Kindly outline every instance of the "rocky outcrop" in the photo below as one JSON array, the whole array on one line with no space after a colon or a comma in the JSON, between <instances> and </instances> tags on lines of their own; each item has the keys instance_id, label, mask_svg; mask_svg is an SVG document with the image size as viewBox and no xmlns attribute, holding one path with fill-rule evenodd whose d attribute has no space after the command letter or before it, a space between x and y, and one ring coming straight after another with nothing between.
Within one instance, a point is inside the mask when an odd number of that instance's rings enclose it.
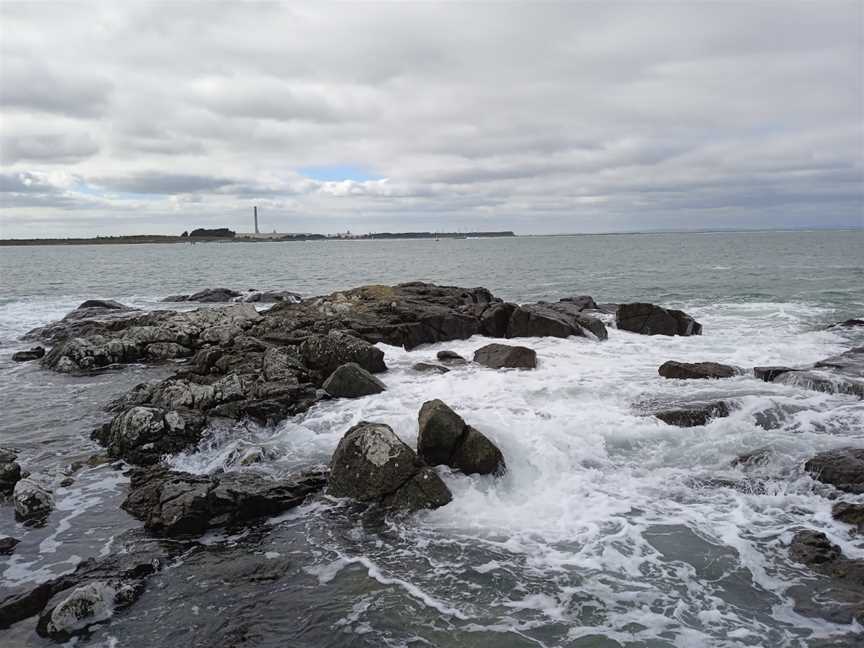
<instances>
[{"instance_id":1,"label":"rocky outcrop","mask_svg":"<svg viewBox=\"0 0 864 648\"><path fill-rule=\"evenodd\" d=\"M349 429L340 441L331 459L328 493L335 497L349 498L362 502L382 502L386 505L405 507L410 510L443 506L452 499L449 490L435 471L423 471L415 452L397 437L389 426L377 423L362 422Z\"/></svg>"},{"instance_id":2,"label":"rocky outcrop","mask_svg":"<svg viewBox=\"0 0 864 648\"><path fill-rule=\"evenodd\" d=\"M52 345L74 337L84 337L94 335L105 335L122 330L137 323L143 324L160 317L158 313L146 313L110 300L89 300L84 302L76 309L67 314L62 320L32 330L23 336L23 340L38 340Z\"/></svg>"},{"instance_id":3,"label":"rocky outcrop","mask_svg":"<svg viewBox=\"0 0 864 648\"><path fill-rule=\"evenodd\" d=\"M804 468L814 479L832 485L837 489L852 493L864 493L864 448L845 447L831 450L818 454L805 463Z\"/></svg>"},{"instance_id":4,"label":"rocky outcrop","mask_svg":"<svg viewBox=\"0 0 864 648\"><path fill-rule=\"evenodd\" d=\"M464 420L442 401L436 399L424 403L418 414L419 433L418 438L418 454L422 461L431 466L446 465L461 471L466 474L503 474L506 470L506 465L502 454L496 445L478 430L466 424Z\"/></svg>"},{"instance_id":5,"label":"rocky outcrop","mask_svg":"<svg viewBox=\"0 0 864 648\"><path fill-rule=\"evenodd\" d=\"M17 453L14 449L8 448L0 448L0 497L11 495L16 484L22 477L21 465L17 462Z\"/></svg>"},{"instance_id":6,"label":"rocky outcrop","mask_svg":"<svg viewBox=\"0 0 864 648\"><path fill-rule=\"evenodd\" d=\"M274 515L301 504L307 496L323 489L327 476L320 471L307 473L292 479L275 480L251 473L226 473L210 476L203 476L171 471L163 467L135 469L130 476L130 491L121 508L143 521L146 529L153 533L168 536L196 536L213 527L232 526L269 515Z\"/></svg>"},{"instance_id":7,"label":"rocky outcrop","mask_svg":"<svg viewBox=\"0 0 864 648\"><path fill-rule=\"evenodd\" d=\"M667 361L658 368L659 375L668 379L716 379L732 377L741 373L741 370L733 366L712 362L687 363L675 361Z\"/></svg>"},{"instance_id":8,"label":"rocky outcrop","mask_svg":"<svg viewBox=\"0 0 864 648\"><path fill-rule=\"evenodd\" d=\"M711 420L717 418L727 417L730 411L728 406L723 400L711 403L695 404L683 408L663 410L655 413L654 416L667 424L682 427L690 427L706 425Z\"/></svg>"},{"instance_id":9,"label":"rocky outcrop","mask_svg":"<svg viewBox=\"0 0 864 648\"><path fill-rule=\"evenodd\" d=\"M384 383L355 363L351 362L339 366L327 379L323 384L323 389L330 395L337 398L357 398L380 393L386 390Z\"/></svg>"},{"instance_id":10,"label":"rocky outcrop","mask_svg":"<svg viewBox=\"0 0 864 648\"><path fill-rule=\"evenodd\" d=\"M532 349L521 346L515 346L493 343L480 348L474 353L474 362L493 369L512 368L532 369L536 367L536 352Z\"/></svg>"},{"instance_id":11,"label":"rocky outcrop","mask_svg":"<svg viewBox=\"0 0 864 648\"><path fill-rule=\"evenodd\" d=\"M701 334L702 326L690 316L682 311L663 308L649 303L631 303L619 305L616 312L616 326L620 329L647 335L688 336Z\"/></svg>"},{"instance_id":12,"label":"rocky outcrop","mask_svg":"<svg viewBox=\"0 0 864 648\"><path fill-rule=\"evenodd\" d=\"M15 509L16 518L20 520L35 524L39 524L45 520L54 508L54 499L50 490L35 479L28 477L19 480L15 485L12 496Z\"/></svg>"},{"instance_id":13,"label":"rocky outcrop","mask_svg":"<svg viewBox=\"0 0 864 648\"><path fill-rule=\"evenodd\" d=\"M41 346L35 346L28 350L13 353L12 358L13 362L26 362L36 360L42 358L45 354L45 349Z\"/></svg>"},{"instance_id":14,"label":"rocky outcrop","mask_svg":"<svg viewBox=\"0 0 864 648\"><path fill-rule=\"evenodd\" d=\"M178 452L198 442L205 424L204 418L191 412L184 412L155 407L135 406L125 411L110 422L93 433L92 437L107 449L108 457L124 459L132 463L146 465L158 462L163 455Z\"/></svg>"},{"instance_id":15,"label":"rocky outcrop","mask_svg":"<svg viewBox=\"0 0 864 648\"><path fill-rule=\"evenodd\" d=\"M162 302L183 303L181 302L214 303L241 302L248 303L278 303L282 302L295 303L300 303L302 299L301 295L288 291L262 290L251 289L244 291L237 291L226 288L212 288L202 290L192 294L186 294L172 295L163 299Z\"/></svg>"}]
</instances>

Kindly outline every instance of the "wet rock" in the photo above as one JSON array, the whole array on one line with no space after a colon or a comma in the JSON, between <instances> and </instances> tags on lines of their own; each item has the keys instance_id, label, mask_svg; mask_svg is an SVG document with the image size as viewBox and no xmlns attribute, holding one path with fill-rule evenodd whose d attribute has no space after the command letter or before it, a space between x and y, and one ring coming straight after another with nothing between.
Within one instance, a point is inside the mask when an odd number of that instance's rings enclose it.
<instances>
[{"instance_id":1,"label":"wet rock","mask_svg":"<svg viewBox=\"0 0 864 648\"><path fill-rule=\"evenodd\" d=\"M415 511L425 509L433 509L444 506L452 501L452 494L438 474L431 468L423 467L397 490L383 498L382 503L385 507L407 511Z\"/></svg>"},{"instance_id":2,"label":"wet rock","mask_svg":"<svg viewBox=\"0 0 864 648\"><path fill-rule=\"evenodd\" d=\"M0 448L0 496L7 496L11 494L17 482L21 479L22 475L20 464L16 461L17 457L17 452L9 448Z\"/></svg>"},{"instance_id":3,"label":"wet rock","mask_svg":"<svg viewBox=\"0 0 864 648\"><path fill-rule=\"evenodd\" d=\"M109 457L120 458L135 464L148 465L158 462L163 455L178 452L195 444L200 440L202 431L205 425L205 418L193 413L155 407L137 406L131 408L114 418L110 423L95 431L91 436L105 447Z\"/></svg>"},{"instance_id":4,"label":"wet rock","mask_svg":"<svg viewBox=\"0 0 864 648\"><path fill-rule=\"evenodd\" d=\"M479 431L465 423L463 419L440 399L424 402L418 414L419 431L418 436L418 455L428 465L446 465L460 470L466 474L501 474L506 471L506 465L502 454L495 444Z\"/></svg>"},{"instance_id":5,"label":"wet rock","mask_svg":"<svg viewBox=\"0 0 864 648\"><path fill-rule=\"evenodd\" d=\"M326 483L326 475L320 472L312 472L287 479L276 480L252 473L227 473L210 476L193 475L169 470L163 467L135 469L130 476L130 492L122 505L123 509L144 522L145 528L154 533L167 536L196 536L213 527L232 526L262 517L276 514L301 504L307 496L322 489Z\"/></svg>"},{"instance_id":6,"label":"wet rock","mask_svg":"<svg viewBox=\"0 0 864 648\"><path fill-rule=\"evenodd\" d=\"M582 314L580 306L567 302L560 302L555 304L541 303L518 306L511 312L506 334L507 338L526 337L558 337L565 338L570 336L593 337L602 340L608 337L605 325L598 319Z\"/></svg>"},{"instance_id":7,"label":"wet rock","mask_svg":"<svg viewBox=\"0 0 864 648\"><path fill-rule=\"evenodd\" d=\"M790 557L797 562L809 565L820 565L837 560L842 555L839 547L831 542L824 533L811 530L803 530L796 533L791 542L789 550Z\"/></svg>"},{"instance_id":8,"label":"wet rock","mask_svg":"<svg viewBox=\"0 0 864 648\"><path fill-rule=\"evenodd\" d=\"M727 417L730 411L728 405L722 401L717 402L695 405L686 408L676 409L672 409L656 412L654 416L667 424L682 427L690 427L706 425L711 420L717 418Z\"/></svg>"},{"instance_id":9,"label":"wet rock","mask_svg":"<svg viewBox=\"0 0 864 648\"><path fill-rule=\"evenodd\" d=\"M734 467L750 467L767 464L770 460L773 453L772 448L760 448L750 452L741 454L733 460L730 465Z\"/></svg>"},{"instance_id":10,"label":"wet rock","mask_svg":"<svg viewBox=\"0 0 864 648\"><path fill-rule=\"evenodd\" d=\"M864 493L864 448L844 447L820 453L806 462L804 468L815 479L824 483L830 484L841 490L853 493Z\"/></svg>"},{"instance_id":11,"label":"wet rock","mask_svg":"<svg viewBox=\"0 0 864 648\"><path fill-rule=\"evenodd\" d=\"M585 295L580 295L576 296L572 296L563 298L558 301L573 304L581 310L599 310L598 305L591 296Z\"/></svg>"},{"instance_id":12,"label":"wet rock","mask_svg":"<svg viewBox=\"0 0 864 648\"><path fill-rule=\"evenodd\" d=\"M240 295L236 300L248 303L278 303L283 302L297 304L303 302L302 298L299 294L288 291L271 291L249 290Z\"/></svg>"},{"instance_id":13,"label":"wet rock","mask_svg":"<svg viewBox=\"0 0 864 648\"><path fill-rule=\"evenodd\" d=\"M466 364L467 360L459 354L450 350L441 350L435 355L440 362L451 365Z\"/></svg>"},{"instance_id":14,"label":"wet rock","mask_svg":"<svg viewBox=\"0 0 864 648\"><path fill-rule=\"evenodd\" d=\"M99 308L109 310L126 310L131 308L114 300L89 299L81 303L77 308L79 310L86 309Z\"/></svg>"},{"instance_id":15,"label":"wet rock","mask_svg":"<svg viewBox=\"0 0 864 648\"><path fill-rule=\"evenodd\" d=\"M509 368L522 368L527 369L536 368L536 352L528 347L506 345L498 343L494 343L485 346L475 351L474 362L494 369Z\"/></svg>"},{"instance_id":16,"label":"wet rock","mask_svg":"<svg viewBox=\"0 0 864 648\"><path fill-rule=\"evenodd\" d=\"M712 362L687 363L674 361L668 361L659 367L658 372L660 376L669 379L712 379L727 378L740 374L740 370L735 367Z\"/></svg>"},{"instance_id":17,"label":"wet rock","mask_svg":"<svg viewBox=\"0 0 864 648\"><path fill-rule=\"evenodd\" d=\"M146 346L146 354L148 359L157 360L165 360L183 358L193 355L193 350L185 346L171 342L156 342Z\"/></svg>"},{"instance_id":18,"label":"wet rock","mask_svg":"<svg viewBox=\"0 0 864 648\"><path fill-rule=\"evenodd\" d=\"M450 370L445 366L433 363L419 362L412 365L412 369L419 372L428 373L436 373L441 374L448 373Z\"/></svg>"},{"instance_id":19,"label":"wet rock","mask_svg":"<svg viewBox=\"0 0 864 648\"><path fill-rule=\"evenodd\" d=\"M860 327L864 326L864 319L856 318L852 318L832 325L828 328L841 327L849 328L856 327Z\"/></svg>"},{"instance_id":20,"label":"wet rock","mask_svg":"<svg viewBox=\"0 0 864 648\"><path fill-rule=\"evenodd\" d=\"M37 633L43 636L63 641L85 630L92 625L109 620L117 610L129 606L143 593L144 585L140 580L125 582L117 580L96 580L56 594L47 604L37 623Z\"/></svg>"},{"instance_id":21,"label":"wet rock","mask_svg":"<svg viewBox=\"0 0 864 648\"><path fill-rule=\"evenodd\" d=\"M9 555L13 553L17 544L19 544L19 540L15 538L7 536L0 536L0 555Z\"/></svg>"},{"instance_id":22,"label":"wet rock","mask_svg":"<svg viewBox=\"0 0 864 648\"><path fill-rule=\"evenodd\" d=\"M800 370L784 373L778 376L773 382L831 394L842 394L864 398L864 381L847 377L836 371Z\"/></svg>"},{"instance_id":23,"label":"wet rock","mask_svg":"<svg viewBox=\"0 0 864 648\"><path fill-rule=\"evenodd\" d=\"M185 301L204 303L212 303L229 302L235 298L239 297L241 293L237 291L225 288L211 288L199 291L188 296Z\"/></svg>"},{"instance_id":24,"label":"wet rock","mask_svg":"<svg viewBox=\"0 0 864 648\"><path fill-rule=\"evenodd\" d=\"M137 323L147 323L163 315L155 313L148 313L111 301L89 300L80 307L70 312L61 320L32 330L23 336L23 340L40 340L53 345L73 337L82 337L107 334L124 329ZM105 305L85 306L89 303Z\"/></svg>"},{"instance_id":25,"label":"wet rock","mask_svg":"<svg viewBox=\"0 0 864 648\"><path fill-rule=\"evenodd\" d=\"M495 303L486 307L482 312L480 319L480 331L484 335L491 337L503 338L508 337L511 315L519 308L517 304L508 303Z\"/></svg>"},{"instance_id":26,"label":"wet rock","mask_svg":"<svg viewBox=\"0 0 864 648\"><path fill-rule=\"evenodd\" d=\"M847 377L864 377L864 347L857 347L845 352L825 359L815 363L815 368L832 369Z\"/></svg>"},{"instance_id":27,"label":"wet rock","mask_svg":"<svg viewBox=\"0 0 864 648\"><path fill-rule=\"evenodd\" d=\"M758 366L753 369L756 378L765 382L771 382L779 376L785 373L796 370L792 368L783 366Z\"/></svg>"},{"instance_id":28,"label":"wet rock","mask_svg":"<svg viewBox=\"0 0 864 648\"><path fill-rule=\"evenodd\" d=\"M340 366L327 378L322 387L329 395L339 398L357 398L380 393L386 390L385 384L356 363L350 362Z\"/></svg>"},{"instance_id":29,"label":"wet rock","mask_svg":"<svg viewBox=\"0 0 864 648\"><path fill-rule=\"evenodd\" d=\"M24 362L36 360L42 358L45 354L45 348L40 346L35 346L28 350L17 352L12 355L12 360L16 362Z\"/></svg>"},{"instance_id":30,"label":"wet rock","mask_svg":"<svg viewBox=\"0 0 864 648\"><path fill-rule=\"evenodd\" d=\"M299 350L305 364L317 370L325 377L330 375L340 366L347 363L354 363L371 373L378 373L386 371L383 351L363 340L353 336L343 331L332 331L326 335L311 335L303 340L300 345Z\"/></svg>"},{"instance_id":31,"label":"wet rock","mask_svg":"<svg viewBox=\"0 0 864 648\"><path fill-rule=\"evenodd\" d=\"M864 504L854 503L852 502L842 501L834 504L832 508L832 517L837 520L857 527L858 532L864 532Z\"/></svg>"},{"instance_id":32,"label":"wet rock","mask_svg":"<svg viewBox=\"0 0 864 648\"><path fill-rule=\"evenodd\" d=\"M52 493L44 486L30 477L19 480L15 485L12 495L17 519L30 522L37 523L44 521L54 508L54 499Z\"/></svg>"},{"instance_id":33,"label":"wet rock","mask_svg":"<svg viewBox=\"0 0 864 648\"><path fill-rule=\"evenodd\" d=\"M701 334L702 326L690 316L682 311L663 308L649 303L631 303L619 305L616 312L616 324L619 329L649 335L688 336Z\"/></svg>"}]
</instances>

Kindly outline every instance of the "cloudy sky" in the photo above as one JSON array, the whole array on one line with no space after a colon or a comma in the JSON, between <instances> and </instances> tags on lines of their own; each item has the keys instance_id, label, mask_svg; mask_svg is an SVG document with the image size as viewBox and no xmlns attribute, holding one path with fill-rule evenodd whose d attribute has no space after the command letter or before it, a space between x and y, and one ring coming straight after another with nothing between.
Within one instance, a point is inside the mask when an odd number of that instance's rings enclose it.
<instances>
[{"instance_id":1,"label":"cloudy sky","mask_svg":"<svg viewBox=\"0 0 864 648\"><path fill-rule=\"evenodd\" d=\"M377 231L507 229L528 233L753 227L864 226L864 3L805 2L570 4L275 4L157 3L56 4L0 2L0 238L177 232L201 225L250 230L252 204L260 205L262 226L281 231Z\"/></svg>"}]
</instances>

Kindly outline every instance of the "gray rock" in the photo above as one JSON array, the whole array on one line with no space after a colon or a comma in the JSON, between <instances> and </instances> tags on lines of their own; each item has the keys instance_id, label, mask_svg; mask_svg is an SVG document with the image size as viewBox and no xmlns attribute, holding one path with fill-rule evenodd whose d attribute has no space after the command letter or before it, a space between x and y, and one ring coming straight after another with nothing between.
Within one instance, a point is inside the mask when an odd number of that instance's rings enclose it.
<instances>
[{"instance_id":1,"label":"gray rock","mask_svg":"<svg viewBox=\"0 0 864 648\"><path fill-rule=\"evenodd\" d=\"M818 565L835 561L842 555L839 547L831 542L824 533L811 530L802 530L795 534L790 545L789 553L791 558L797 562L809 565Z\"/></svg>"},{"instance_id":2,"label":"gray rock","mask_svg":"<svg viewBox=\"0 0 864 648\"><path fill-rule=\"evenodd\" d=\"M386 371L383 351L363 340L353 336L343 331L332 331L326 335L311 335L305 338L300 345L299 350L305 364L321 372L322 376L328 376L340 366L347 363L355 363L370 373L378 373Z\"/></svg>"},{"instance_id":3,"label":"gray rock","mask_svg":"<svg viewBox=\"0 0 864 648\"><path fill-rule=\"evenodd\" d=\"M502 454L496 445L480 432L471 426L467 426L462 440L451 457L449 465L467 474L503 474L506 470L506 465Z\"/></svg>"},{"instance_id":4,"label":"gray rock","mask_svg":"<svg viewBox=\"0 0 864 648\"><path fill-rule=\"evenodd\" d=\"M127 310L131 308L114 300L89 299L81 303L77 308L79 310L86 309L99 308L109 310Z\"/></svg>"},{"instance_id":5,"label":"gray rock","mask_svg":"<svg viewBox=\"0 0 864 648\"><path fill-rule=\"evenodd\" d=\"M44 486L30 477L19 480L15 485L12 495L17 519L37 523L44 521L54 508L54 499L52 493Z\"/></svg>"},{"instance_id":6,"label":"gray rock","mask_svg":"<svg viewBox=\"0 0 864 648\"><path fill-rule=\"evenodd\" d=\"M864 381L855 378L851 378L836 370L798 370L784 373L776 377L773 382L831 394L842 394L854 396L860 399L864 397Z\"/></svg>"},{"instance_id":7,"label":"gray rock","mask_svg":"<svg viewBox=\"0 0 864 648\"><path fill-rule=\"evenodd\" d=\"M576 305L581 310L599 310L598 305L592 297L587 295L580 295L576 296L572 296L563 298L558 301L562 302L569 303Z\"/></svg>"},{"instance_id":8,"label":"gray rock","mask_svg":"<svg viewBox=\"0 0 864 648\"><path fill-rule=\"evenodd\" d=\"M0 536L0 555L9 555L13 553L17 544L19 544L19 540L15 538L7 536Z\"/></svg>"},{"instance_id":9,"label":"gray rock","mask_svg":"<svg viewBox=\"0 0 864 648\"><path fill-rule=\"evenodd\" d=\"M158 462L163 455L174 453L192 446L200 440L205 421L203 417L194 413L147 406L135 406L117 416L109 423L93 433L93 438L106 447L108 455L113 458L121 458L135 464L148 465Z\"/></svg>"},{"instance_id":10,"label":"gray rock","mask_svg":"<svg viewBox=\"0 0 864 648\"><path fill-rule=\"evenodd\" d=\"M328 493L335 497L346 497L360 501L374 501L394 492L418 472L417 458L415 452L397 437L390 427L384 424L362 422L349 429L340 441L331 459Z\"/></svg>"},{"instance_id":11,"label":"gray rock","mask_svg":"<svg viewBox=\"0 0 864 648\"><path fill-rule=\"evenodd\" d=\"M11 494L17 482L21 479L22 475L21 467L17 461L17 452L9 448L0 448L0 496L7 496Z\"/></svg>"},{"instance_id":12,"label":"gray rock","mask_svg":"<svg viewBox=\"0 0 864 648\"><path fill-rule=\"evenodd\" d=\"M433 509L444 506L452 501L452 494L438 474L431 468L423 467L397 490L382 499L382 503L385 507L410 512L425 509Z\"/></svg>"},{"instance_id":13,"label":"gray rock","mask_svg":"<svg viewBox=\"0 0 864 648\"><path fill-rule=\"evenodd\" d=\"M250 290L243 293L234 300L249 303L279 303L283 302L297 304L302 303L302 298L299 294L288 291L270 291Z\"/></svg>"},{"instance_id":14,"label":"gray rock","mask_svg":"<svg viewBox=\"0 0 864 648\"><path fill-rule=\"evenodd\" d=\"M756 378L765 382L772 382L779 376L785 373L797 370L784 366L758 366L753 369Z\"/></svg>"},{"instance_id":15,"label":"gray rock","mask_svg":"<svg viewBox=\"0 0 864 648\"><path fill-rule=\"evenodd\" d=\"M452 365L457 364L466 364L467 360L462 356L451 350L441 350L436 355L437 359L441 362Z\"/></svg>"},{"instance_id":16,"label":"gray rock","mask_svg":"<svg viewBox=\"0 0 864 648\"><path fill-rule=\"evenodd\" d=\"M668 361L659 367L658 372L660 376L669 379L715 379L732 377L741 373L740 369L729 365L725 365L713 362L686 363L674 361Z\"/></svg>"},{"instance_id":17,"label":"gray rock","mask_svg":"<svg viewBox=\"0 0 864 648\"><path fill-rule=\"evenodd\" d=\"M436 373L441 374L448 373L450 370L446 367L442 365L431 363L421 362L417 362L412 367L415 371L427 373Z\"/></svg>"},{"instance_id":18,"label":"gray rock","mask_svg":"<svg viewBox=\"0 0 864 648\"><path fill-rule=\"evenodd\" d=\"M241 296L241 292L225 288L212 288L199 291L188 296L186 301L205 303L220 303L229 302L236 298Z\"/></svg>"},{"instance_id":19,"label":"gray rock","mask_svg":"<svg viewBox=\"0 0 864 648\"><path fill-rule=\"evenodd\" d=\"M536 352L528 347L506 345L498 343L493 343L476 350L474 356L474 361L485 366L495 369L508 368L519 368L530 369L536 367Z\"/></svg>"},{"instance_id":20,"label":"gray rock","mask_svg":"<svg viewBox=\"0 0 864 648\"><path fill-rule=\"evenodd\" d=\"M864 493L864 448L845 447L831 450L817 454L805 463L804 468L815 479L824 483L830 484L841 490L853 493Z\"/></svg>"},{"instance_id":21,"label":"gray rock","mask_svg":"<svg viewBox=\"0 0 864 648\"><path fill-rule=\"evenodd\" d=\"M329 395L339 398L356 398L376 394L386 390L386 386L377 378L357 364L350 362L340 366L327 378L322 387Z\"/></svg>"},{"instance_id":22,"label":"gray rock","mask_svg":"<svg viewBox=\"0 0 864 648\"><path fill-rule=\"evenodd\" d=\"M36 346L28 350L16 352L12 356L12 360L16 362L24 362L36 360L42 358L45 354L45 349L41 346Z\"/></svg>"},{"instance_id":23,"label":"gray rock","mask_svg":"<svg viewBox=\"0 0 864 648\"><path fill-rule=\"evenodd\" d=\"M419 412L418 455L428 465L445 465L459 470L466 474L501 474L506 471L506 465L502 454L495 444L479 431L465 423L461 417L441 400L435 399L424 403Z\"/></svg>"},{"instance_id":24,"label":"gray rock","mask_svg":"<svg viewBox=\"0 0 864 648\"><path fill-rule=\"evenodd\" d=\"M860 504L846 501L841 501L834 504L832 508L832 517L837 520L857 527L859 533L864 532L864 504Z\"/></svg>"},{"instance_id":25,"label":"gray rock","mask_svg":"<svg viewBox=\"0 0 864 648\"><path fill-rule=\"evenodd\" d=\"M663 308L649 303L631 303L619 305L616 312L616 324L619 329L649 335L687 336L692 335L700 335L702 331L702 326L690 316L682 311Z\"/></svg>"},{"instance_id":26,"label":"gray rock","mask_svg":"<svg viewBox=\"0 0 864 648\"><path fill-rule=\"evenodd\" d=\"M143 591L143 583L137 580L126 582L118 580L95 580L61 592L54 596L47 604L37 623L37 634L59 640L65 640L74 635L82 632L94 624L108 621L114 614L115 610L128 606L136 600Z\"/></svg>"},{"instance_id":27,"label":"gray rock","mask_svg":"<svg viewBox=\"0 0 864 648\"><path fill-rule=\"evenodd\" d=\"M737 456L730 464L732 467L752 467L767 464L770 460L773 453L772 448L764 447Z\"/></svg>"},{"instance_id":28,"label":"gray rock","mask_svg":"<svg viewBox=\"0 0 864 648\"><path fill-rule=\"evenodd\" d=\"M607 338L608 334L602 321L583 314L580 305L567 302L560 302L555 304L541 303L518 306L512 310L508 324L506 338L525 337L558 337L565 338L570 336L593 337L602 340Z\"/></svg>"},{"instance_id":29,"label":"gray rock","mask_svg":"<svg viewBox=\"0 0 864 648\"><path fill-rule=\"evenodd\" d=\"M718 418L727 417L730 411L728 405L722 401L700 404L693 404L687 407L678 409L672 409L656 412L654 416L667 424L682 427L690 427L706 425L711 419Z\"/></svg>"}]
</instances>

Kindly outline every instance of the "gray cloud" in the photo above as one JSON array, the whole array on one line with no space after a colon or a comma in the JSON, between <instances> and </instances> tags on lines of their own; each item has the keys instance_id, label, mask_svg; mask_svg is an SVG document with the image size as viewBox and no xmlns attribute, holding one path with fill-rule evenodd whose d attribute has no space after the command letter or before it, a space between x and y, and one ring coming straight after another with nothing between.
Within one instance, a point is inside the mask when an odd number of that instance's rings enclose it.
<instances>
[{"instance_id":1,"label":"gray cloud","mask_svg":"<svg viewBox=\"0 0 864 648\"><path fill-rule=\"evenodd\" d=\"M770 4L562 4L558 5L388 4L378 6L260 3L130 3L91 6L1 3L4 37L0 44L1 227L5 236L43 234L45 225L91 234L173 228L182 212L184 229L197 225L247 228L250 205L259 204L270 228L285 230L512 228L524 233L747 226L864 225L864 37L860 4L853 2ZM303 176L307 168L331 170L320 178Z\"/></svg>"}]
</instances>

